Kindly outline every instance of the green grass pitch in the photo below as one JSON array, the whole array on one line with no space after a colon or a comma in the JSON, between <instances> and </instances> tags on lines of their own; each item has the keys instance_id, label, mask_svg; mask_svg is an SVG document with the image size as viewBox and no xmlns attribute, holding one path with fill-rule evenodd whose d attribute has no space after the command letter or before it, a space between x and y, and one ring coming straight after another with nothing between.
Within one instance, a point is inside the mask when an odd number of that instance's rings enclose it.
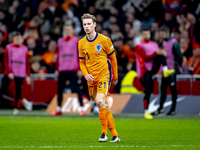
<instances>
[{"instance_id":1,"label":"green grass pitch","mask_svg":"<svg viewBox=\"0 0 200 150\"><path fill-rule=\"evenodd\" d=\"M198 116L192 118L183 116L175 118L158 117L153 120L146 120L141 117L119 115L115 116L115 122L117 130L121 139L121 142L115 143L109 143L112 137L108 129L108 134L109 140L105 143L99 143L98 140L100 136L101 126L97 116L89 115L80 118L78 115L65 115L61 117L35 116L19 116L15 117L11 116L4 116L0 117L0 149L85 149L131 149L138 150L142 149L155 150L170 150L176 149L181 150L200 149L200 121Z\"/></svg>"}]
</instances>

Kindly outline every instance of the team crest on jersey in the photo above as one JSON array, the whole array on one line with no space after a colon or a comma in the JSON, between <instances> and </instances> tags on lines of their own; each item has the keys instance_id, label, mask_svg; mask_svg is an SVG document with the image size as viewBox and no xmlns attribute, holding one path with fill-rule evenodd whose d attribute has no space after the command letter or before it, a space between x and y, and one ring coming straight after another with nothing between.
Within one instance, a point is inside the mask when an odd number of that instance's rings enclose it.
<instances>
[{"instance_id":1,"label":"team crest on jersey","mask_svg":"<svg viewBox=\"0 0 200 150\"><path fill-rule=\"evenodd\" d=\"M102 50L102 45L101 44L97 44L96 47L96 51L98 51L98 52Z\"/></svg>"},{"instance_id":2,"label":"team crest on jersey","mask_svg":"<svg viewBox=\"0 0 200 150\"><path fill-rule=\"evenodd\" d=\"M96 47L97 54L101 54L101 52L100 52L102 49L102 45L101 44L97 44Z\"/></svg>"}]
</instances>

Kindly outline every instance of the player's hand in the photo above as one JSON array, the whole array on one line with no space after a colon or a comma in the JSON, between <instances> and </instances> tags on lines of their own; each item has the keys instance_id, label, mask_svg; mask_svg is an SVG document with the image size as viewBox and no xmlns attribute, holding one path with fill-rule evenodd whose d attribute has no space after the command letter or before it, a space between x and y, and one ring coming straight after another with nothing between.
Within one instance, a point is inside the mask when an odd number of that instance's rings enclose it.
<instances>
[{"instance_id":1,"label":"player's hand","mask_svg":"<svg viewBox=\"0 0 200 150\"><path fill-rule=\"evenodd\" d=\"M118 82L118 80L112 80L111 82L111 86L116 86Z\"/></svg>"},{"instance_id":2,"label":"player's hand","mask_svg":"<svg viewBox=\"0 0 200 150\"><path fill-rule=\"evenodd\" d=\"M31 83L31 79L28 75L25 80L26 80L27 84L30 85Z\"/></svg>"},{"instance_id":3,"label":"player's hand","mask_svg":"<svg viewBox=\"0 0 200 150\"><path fill-rule=\"evenodd\" d=\"M14 74L13 73L9 73L8 76L8 78L12 80L13 78L14 80Z\"/></svg>"},{"instance_id":4,"label":"player's hand","mask_svg":"<svg viewBox=\"0 0 200 150\"><path fill-rule=\"evenodd\" d=\"M54 72L54 73L57 78L59 76L59 72L57 71Z\"/></svg>"},{"instance_id":5,"label":"player's hand","mask_svg":"<svg viewBox=\"0 0 200 150\"><path fill-rule=\"evenodd\" d=\"M85 77L86 80L90 82L93 82L94 81L94 77L90 74L87 74Z\"/></svg>"}]
</instances>

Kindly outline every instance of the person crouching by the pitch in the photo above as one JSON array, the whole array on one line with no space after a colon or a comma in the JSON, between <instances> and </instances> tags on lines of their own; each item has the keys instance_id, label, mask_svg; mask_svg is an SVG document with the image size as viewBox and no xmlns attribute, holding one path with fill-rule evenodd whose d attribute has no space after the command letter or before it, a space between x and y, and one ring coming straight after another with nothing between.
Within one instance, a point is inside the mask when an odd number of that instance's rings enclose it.
<instances>
[{"instance_id":1,"label":"person crouching by the pitch","mask_svg":"<svg viewBox=\"0 0 200 150\"><path fill-rule=\"evenodd\" d=\"M0 100L4 99L3 98L3 95L5 92L10 83L10 81L14 79L15 83L16 96L15 99L15 105L13 113L13 115L17 115L19 112L17 108L19 98L20 100L21 98L21 93L22 85L25 78L27 83L27 84L31 84L30 71L30 66L29 59L28 48L24 45L22 43L22 36L19 31L15 31L14 33L13 31L13 43L7 45L5 49L4 56L4 62L5 68L4 75L0 92Z\"/></svg>"},{"instance_id":2,"label":"person crouching by the pitch","mask_svg":"<svg viewBox=\"0 0 200 150\"><path fill-rule=\"evenodd\" d=\"M145 90L144 91L145 96L144 97L144 108L145 110L144 115L145 119L151 119L154 117L149 113L148 108L149 102L151 93L152 93L153 88L154 84L152 78L153 75L157 73L162 63L163 67L163 76L166 77L167 77L174 73L174 70L169 70L166 63L166 52L162 49L159 48L157 43L150 41L151 36L150 32L151 31L147 29L143 29L141 33L142 33L143 40L137 45L136 50L136 65L137 77L140 78L140 81Z\"/></svg>"},{"instance_id":3,"label":"person crouching by the pitch","mask_svg":"<svg viewBox=\"0 0 200 150\"><path fill-rule=\"evenodd\" d=\"M167 67L170 69L175 69L175 74L171 75L170 76L166 78L162 78L161 88L160 107L156 111L152 113L152 115L156 115L164 113L163 106L164 103L166 99L167 91L167 87L169 84L172 95L172 105L170 111L166 114L169 115L174 115L176 114L175 110L176 106L177 95L176 84L176 74L180 73L179 72L179 68L182 64L183 58L183 56L181 52L180 47L177 40L174 38L169 39L170 32L169 28L166 26L162 26L159 30L159 37L160 41L159 46L163 48L166 51L167 55ZM160 71L162 71L162 68L160 68Z\"/></svg>"},{"instance_id":4,"label":"person crouching by the pitch","mask_svg":"<svg viewBox=\"0 0 200 150\"><path fill-rule=\"evenodd\" d=\"M79 39L73 35L73 29L72 24L65 24L63 27L64 37L59 39L57 44L58 44L57 50L58 56L56 65L56 69L55 73L57 77L58 75L58 104L57 111L52 111L54 112L50 113L50 116L62 115L61 108L62 100L63 96L62 96L65 85L66 80L69 80L71 84L71 88L72 92L76 92L78 95L78 99L79 97L80 104L82 104L82 94L77 83L78 78L77 75L79 71L80 73L79 66L79 59L78 54L79 56L78 49L78 43ZM81 109L80 114L84 114L83 109Z\"/></svg>"}]
</instances>

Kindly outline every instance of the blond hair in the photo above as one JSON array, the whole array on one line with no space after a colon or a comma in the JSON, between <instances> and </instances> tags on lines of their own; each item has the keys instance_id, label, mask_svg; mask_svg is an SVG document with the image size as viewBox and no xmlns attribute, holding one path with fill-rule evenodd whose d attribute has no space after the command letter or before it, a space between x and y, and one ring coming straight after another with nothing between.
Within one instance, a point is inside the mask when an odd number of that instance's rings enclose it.
<instances>
[{"instance_id":1,"label":"blond hair","mask_svg":"<svg viewBox=\"0 0 200 150\"><path fill-rule=\"evenodd\" d=\"M84 13L86 14L83 14L82 18L81 16L82 23L84 19L92 19L94 23L95 22L97 21L97 20L95 16L88 13Z\"/></svg>"}]
</instances>

